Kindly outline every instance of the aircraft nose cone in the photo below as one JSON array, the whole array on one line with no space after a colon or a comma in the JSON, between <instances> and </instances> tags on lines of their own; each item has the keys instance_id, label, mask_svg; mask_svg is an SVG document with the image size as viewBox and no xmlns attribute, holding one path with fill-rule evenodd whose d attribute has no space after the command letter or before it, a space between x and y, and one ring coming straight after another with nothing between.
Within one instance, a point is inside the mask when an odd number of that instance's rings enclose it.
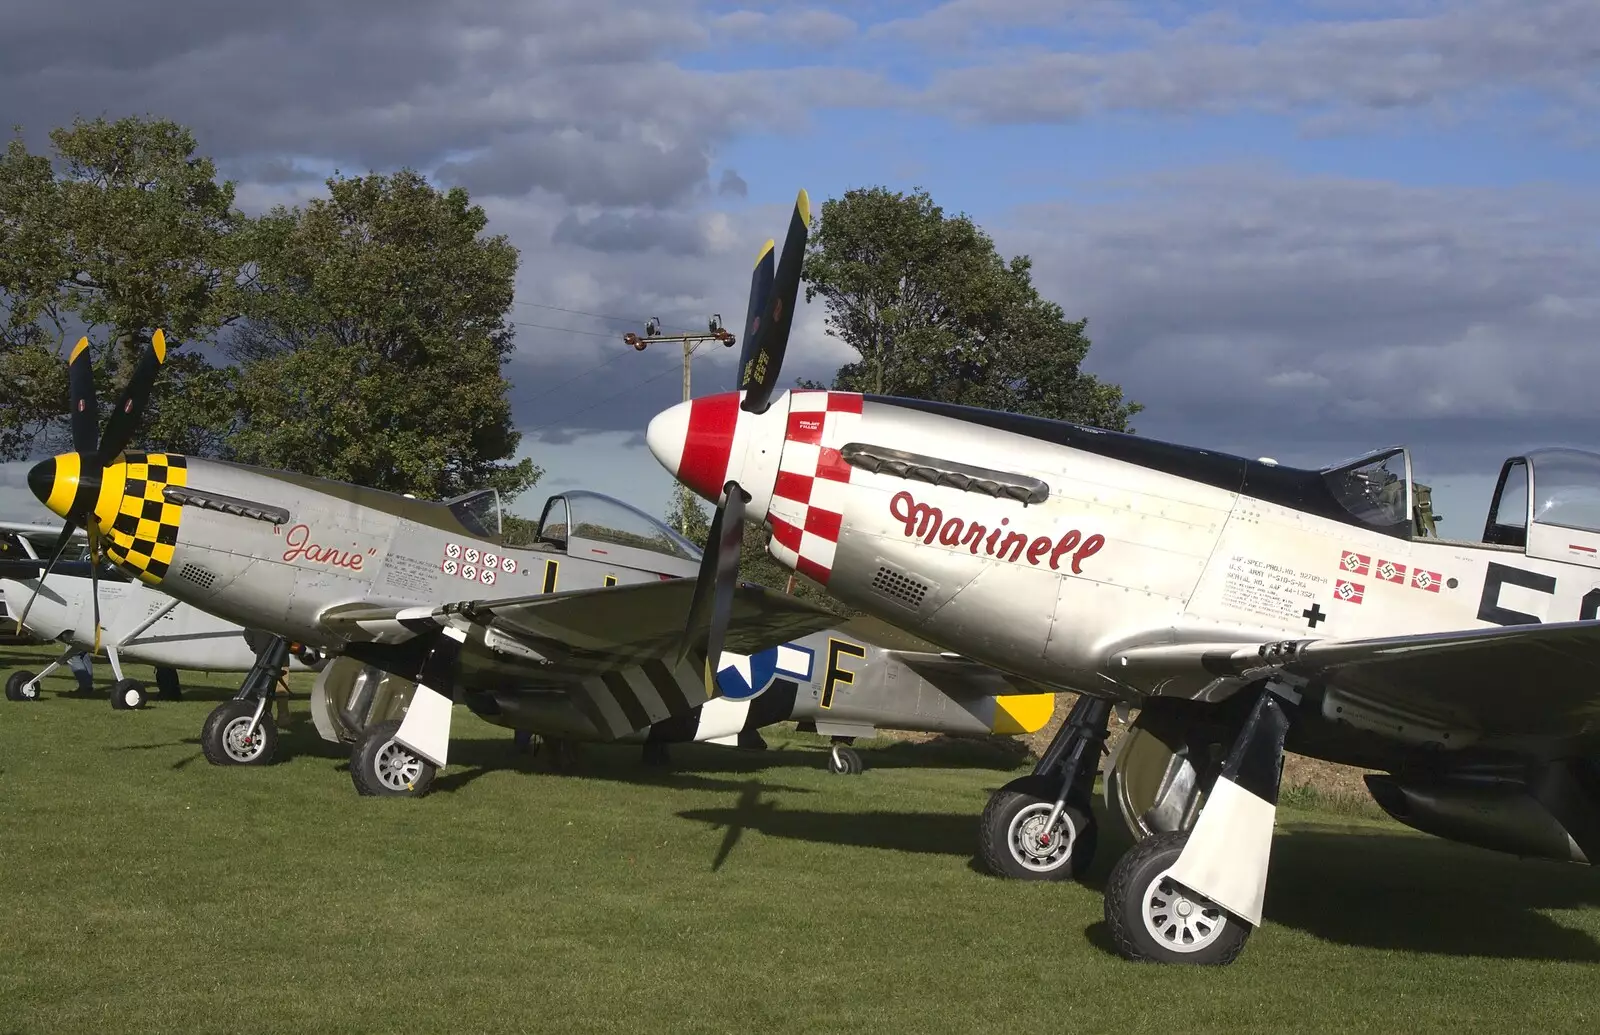
<instances>
[{"instance_id":1,"label":"aircraft nose cone","mask_svg":"<svg viewBox=\"0 0 1600 1035\"><path fill-rule=\"evenodd\" d=\"M729 476L729 462L739 421L739 393L733 392L690 400L667 409L651 420L646 433L646 441L653 455L679 481L707 500L716 503Z\"/></svg>"},{"instance_id":2,"label":"aircraft nose cone","mask_svg":"<svg viewBox=\"0 0 1600 1035\"><path fill-rule=\"evenodd\" d=\"M73 513L81 497L90 497L96 489L95 485L86 483L82 476L82 462L78 453L67 453L39 462L28 472L27 481L30 489L45 506L58 516L67 517Z\"/></svg>"},{"instance_id":3,"label":"aircraft nose cone","mask_svg":"<svg viewBox=\"0 0 1600 1035\"><path fill-rule=\"evenodd\" d=\"M27 475L27 483L30 490L40 501L48 506L49 501L55 482L57 463L56 458L49 458L38 463L31 468Z\"/></svg>"}]
</instances>

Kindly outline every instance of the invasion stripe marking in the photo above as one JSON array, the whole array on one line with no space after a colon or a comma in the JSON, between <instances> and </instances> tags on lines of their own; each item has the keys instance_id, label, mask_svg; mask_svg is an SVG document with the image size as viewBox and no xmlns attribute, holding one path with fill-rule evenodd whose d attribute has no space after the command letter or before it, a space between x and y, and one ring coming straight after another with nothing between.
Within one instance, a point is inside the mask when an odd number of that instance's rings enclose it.
<instances>
[{"instance_id":1,"label":"invasion stripe marking","mask_svg":"<svg viewBox=\"0 0 1600 1035\"><path fill-rule=\"evenodd\" d=\"M629 686L628 681L623 672L614 670L601 676L601 680L622 710L630 724L629 732L651 725L650 717Z\"/></svg>"},{"instance_id":2,"label":"invasion stripe marking","mask_svg":"<svg viewBox=\"0 0 1600 1035\"><path fill-rule=\"evenodd\" d=\"M640 667L630 667L622 672L629 688L646 712L651 722L658 722L667 717L669 712L660 694L655 688L647 673Z\"/></svg>"},{"instance_id":3,"label":"invasion stripe marking","mask_svg":"<svg viewBox=\"0 0 1600 1035\"><path fill-rule=\"evenodd\" d=\"M642 662L641 669L650 681L657 689L665 706L675 714L681 714L691 710L694 706L684 692L678 681L660 658Z\"/></svg>"}]
</instances>

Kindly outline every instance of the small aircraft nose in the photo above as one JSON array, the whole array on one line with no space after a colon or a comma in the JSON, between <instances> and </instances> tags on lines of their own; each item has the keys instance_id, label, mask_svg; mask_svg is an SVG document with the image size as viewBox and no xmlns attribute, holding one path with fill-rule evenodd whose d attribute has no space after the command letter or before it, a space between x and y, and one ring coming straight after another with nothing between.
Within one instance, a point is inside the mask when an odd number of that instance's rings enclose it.
<instances>
[{"instance_id":1,"label":"small aircraft nose","mask_svg":"<svg viewBox=\"0 0 1600 1035\"><path fill-rule=\"evenodd\" d=\"M32 467L27 476L27 484L35 496L52 512L64 518L70 513L81 487L81 459L77 453L68 453L44 460Z\"/></svg>"},{"instance_id":2,"label":"small aircraft nose","mask_svg":"<svg viewBox=\"0 0 1600 1035\"><path fill-rule=\"evenodd\" d=\"M728 469L740 415L740 393L731 392L691 400L676 405L656 415L647 426L646 441L653 455L675 478L712 503L718 502L728 478L738 476Z\"/></svg>"}]
</instances>

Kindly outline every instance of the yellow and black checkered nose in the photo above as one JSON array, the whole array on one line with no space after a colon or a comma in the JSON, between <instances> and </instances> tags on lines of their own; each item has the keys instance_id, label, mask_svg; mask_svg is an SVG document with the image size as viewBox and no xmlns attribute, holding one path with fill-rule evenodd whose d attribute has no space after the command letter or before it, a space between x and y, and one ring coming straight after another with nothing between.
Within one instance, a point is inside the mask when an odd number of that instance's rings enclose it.
<instances>
[{"instance_id":1,"label":"yellow and black checkered nose","mask_svg":"<svg viewBox=\"0 0 1600 1035\"><path fill-rule=\"evenodd\" d=\"M103 469L85 471L81 457L77 453L61 455L36 465L27 476L31 491L56 514L84 525L92 521L103 537L106 554L121 567L152 586L164 579L177 543L182 507L165 498L164 489L187 484L187 457L176 454L152 453L128 453Z\"/></svg>"}]
</instances>

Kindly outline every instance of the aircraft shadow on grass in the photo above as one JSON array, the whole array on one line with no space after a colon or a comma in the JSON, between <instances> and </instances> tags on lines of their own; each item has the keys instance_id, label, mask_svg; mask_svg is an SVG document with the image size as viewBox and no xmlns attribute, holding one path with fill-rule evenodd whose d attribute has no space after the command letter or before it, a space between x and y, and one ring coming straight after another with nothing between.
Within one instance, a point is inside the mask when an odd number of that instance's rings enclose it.
<instances>
[{"instance_id":1,"label":"aircraft shadow on grass","mask_svg":"<svg viewBox=\"0 0 1600 1035\"><path fill-rule=\"evenodd\" d=\"M1528 860L1412 834L1349 832L1341 828L1280 829L1273 842L1273 876L1263 912L1268 924L1296 929L1335 944L1440 955L1539 960L1600 962L1600 946L1589 934L1562 925L1539 911L1600 907L1600 883L1588 868L1540 860ZM735 807L681 811L679 817L728 830L711 866L719 869L745 831L818 843L970 857L969 868L988 876L977 861L978 817L967 813L854 813L788 809L761 799L761 788L746 785ZM1097 803L1102 835L1094 863L1081 883L1101 893L1111 868L1131 842L1117 823L1107 823ZM1116 954L1102 920L1086 928L1086 939L1108 953Z\"/></svg>"}]
</instances>

